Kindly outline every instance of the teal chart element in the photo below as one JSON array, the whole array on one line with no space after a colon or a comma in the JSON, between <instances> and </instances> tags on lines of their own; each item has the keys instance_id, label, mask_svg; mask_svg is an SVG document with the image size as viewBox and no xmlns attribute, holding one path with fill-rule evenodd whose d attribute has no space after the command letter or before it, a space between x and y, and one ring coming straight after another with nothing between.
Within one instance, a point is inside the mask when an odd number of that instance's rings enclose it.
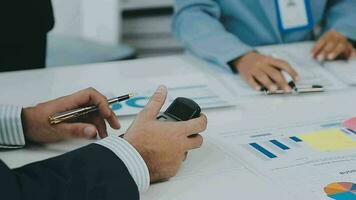
<instances>
[{"instance_id":1,"label":"teal chart element","mask_svg":"<svg viewBox=\"0 0 356 200\"><path fill-rule=\"evenodd\" d=\"M141 96L143 97L138 97L132 98L127 101L126 100L126 104L128 107L135 108L144 108L146 104L148 99L150 98L146 97L145 97ZM115 111L119 110L123 108L123 104L121 103L116 103L112 104L112 109Z\"/></svg>"},{"instance_id":2,"label":"teal chart element","mask_svg":"<svg viewBox=\"0 0 356 200\"><path fill-rule=\"evenodd\" d=\"M130 107L137 108L144 108L147 102L148 98L149 97L136 97L131 99L130 98L127 102L126 100L126 104Z\"/></svg>"},{"instance_id":3,"label":"teal chart element","mask_svg":"<svg viewBox=\"0 0 356 200\"><path fill-rule=\"evenodd\" d=\"M121 103L114 103L113 105L112 103L112 108L114 111L119 110L123 107L122 106Z\"/></svg>"},{"instance_id":4,"label":"teal chart element","mask_svg":"<svg viewBox=\"0 0 356 200\"><path fill-rule=\"evenodd\" d=\"M260 142L249 143L249 148L252 148L254 153L258 153L259 155L258 156L263 158L272 159L278 158L281 155L277 155L277 154L272 152L272 150L268 148L270 144L271 145L285 152L287 152L291 149L297 147L298 147L298 143L304 142L301 139L295 136L291 136L293 137L286 138L276 139ZM270 133L265 133L267 134L254 135L250 137L254 138L267 136L272 134L270 134Z\"/></svg>"}]
</instances>

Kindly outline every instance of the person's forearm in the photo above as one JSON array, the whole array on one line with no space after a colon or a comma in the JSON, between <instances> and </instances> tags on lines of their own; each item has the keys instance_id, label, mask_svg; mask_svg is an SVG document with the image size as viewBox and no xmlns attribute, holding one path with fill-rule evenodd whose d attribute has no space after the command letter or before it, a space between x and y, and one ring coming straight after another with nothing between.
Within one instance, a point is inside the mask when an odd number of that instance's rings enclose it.
<instances>
[{"instance_id":1,"label":"person's forearm","mask_svg":"<svg viewBox=\"0 0 356 200\"><path fill-rule=\"evenodd\" d=\"M175 35L184 45L186 47L195 54L207 60L212 61L230 70L228 63L233 60L253 50L253 48L243 42L233 34L228 32L219 20L221 14L219 6L216 2L209 0L200 1L194 0L180 0L176 2L176 13L173 19L173 28Z\"/></svg>"},{"instance_id":2,"label":"person's forearm","mask_svg":"<svg viewBox=\"0 0 356 200\"><path fill-rule=\"evenodd\" d=\"M127 167L131 175L134 179L140 191L144 191L148 189L150 181L149 173L147 167L145 163L137 151L128 143L123 139L115 136L113 137L109 137L105 139L98 142L97 143L105 147L110 149L117 157L117 159L121 159ZM22 148L25 144L25 137L24 137L22 121L21 117L22 109L21 107L6 105L2 105L0 108L0 148Z\"/></svg>"},{"instance_id":3,"label":"person's forearm","mask_svg":"<svg viewBox=\"0 0 356 200\"><path fill-rule=\"evenodd\" d=\"M0 105L0 148L20 148L24 146L25 144L25 139L21 120L21 116L22 108L17 106L5 105Z\"/></svg>"}]
</instances>

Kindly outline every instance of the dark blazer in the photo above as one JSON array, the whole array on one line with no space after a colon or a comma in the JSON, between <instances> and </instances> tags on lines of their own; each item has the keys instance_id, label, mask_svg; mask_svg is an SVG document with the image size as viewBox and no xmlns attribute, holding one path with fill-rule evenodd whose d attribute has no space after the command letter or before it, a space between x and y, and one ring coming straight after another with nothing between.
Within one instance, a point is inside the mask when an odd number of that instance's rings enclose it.
<instances>
[{"instance_id":1,"label":"dark blazer","mask_svg":"<svg viewBox=\"0 0 356 200\"><path fill-rule=\"evenodd\" d=\"M12 170L7 167L4 163L0 161L0 199L9 200L139 200L139 194L137 186L123 162L113 153L108 149L96 144L92 144L85 147L57 157L34 163Z\"/></svg>"},{"instance_id":2,"label":"dark blazer","mask_svg":"<svg viewBox=\"0 0 356 200\"><path fill-rule=\"evenodd\" d=\"M41 68L45 66L46 42L47 32L53 28L54 22L53 12L50 0L1 0L0 3L0 71L7 71L27 69L37 68Z\"/></svg>"}]
</instances>

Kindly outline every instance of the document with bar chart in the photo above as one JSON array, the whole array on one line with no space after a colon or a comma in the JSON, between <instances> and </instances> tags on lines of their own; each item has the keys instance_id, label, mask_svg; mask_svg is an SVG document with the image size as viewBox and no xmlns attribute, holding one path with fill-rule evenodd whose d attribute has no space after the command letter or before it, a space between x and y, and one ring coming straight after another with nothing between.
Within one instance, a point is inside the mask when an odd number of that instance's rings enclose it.
<instances>
[{"instance_id":1,"label":"document with bar chart","mask_svg":"<svg viewBox=\"0 0 356 200\"><path fill-rule=\"evenodd\" d=\"M335 197L336 200L351 200L350 196L356 198L356 193L354 186L356 179L356 134L341 127L342 122L344 118L332 117L334 118L325 119L318 121L306 121L278 127L257 127L254 129L236 129L236 125L225 125L219 128L221 131L216 139L220 141L224 147L235 154L236 158L245 163L246 167L270 181L282 190L288 191L291 195L291 199L333 199L329 197ZM336 182L349 183L347 188L337 190L325 189L335 186L327 186ZM263 124L257 122L253 122L257 124Z\"/></svg>"}]
</instances>

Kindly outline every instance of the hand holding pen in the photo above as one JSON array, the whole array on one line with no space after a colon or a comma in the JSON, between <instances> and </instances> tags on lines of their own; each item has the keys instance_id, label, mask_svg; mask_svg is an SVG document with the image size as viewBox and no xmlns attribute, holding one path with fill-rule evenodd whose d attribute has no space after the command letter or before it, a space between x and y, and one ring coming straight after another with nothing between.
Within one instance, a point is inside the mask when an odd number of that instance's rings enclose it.
<instances>
[{"instance_id":1,"label":"hand holding pen","mask_svg":"<svg viewBox=\"0 0 356 200\"><path fill-rule=\"evenodd\" d=\"M291 92L287 90L280 89L275 91L271 91L264 87L261 88L261 91L265 93L266 95L283 94L289 94L291 93L295 95L305 93L314 93L323 92L325 91L323 86L319 85L304 86L298 87L297 86L294 79L290 76L290 74L283 70L280 71L288 85L292 90ZM279 55L275 54L270 55L274 58L278 58L278 56Z\"/></svg>"},{"instance_id":2,"label":"hand holding pen","mask_svg":"<svg viewBox=\"0 0 356 200\"><path fill-rule=\"evenodd\" d=\"M42 143L47 143L60 141L67 138L92 138L98 135L102 138L106 137L108 135L105 121L114 129L119 129L120 125L118 119L112 110L106 97L93 88L89 88L68 96L62 97L48 102L42 103L34 107L24 108L22 112L23 129L26 134L26 138L31 141ZM81 119L72 119L70 123L66 121L52 126L49 121L49 117L62 112L80 108L84 108L93 105L97 106L96 112Z\"/></svg>"},{"instance_id":3,"label":"hand holding pen","mask_svg":"<svg viewBox=\"0 0 356 200\"><path fill-rule=\"evenodd\" d=\"M99 111L99 105L91 105L86 107L78 108L74 109L63 112L58 113L53 115L49 117L49 121L51 125L55 125L65 121L74 120L86 115ZM115 103L127 100L134 96L133 94L128 94L126 95L125 95L113 98L108 100L108 104L111 105L114 103Z\"/></svg>"},{"instance_id":4,"label":"hand holding pen","mask_svg":"<svg viewBox=\"0 0 356 200\"><path fill-rule=\"evenodd\" d=\"M234 66L239 73L239 75L243 77L249 85L257 91L259 91L263 88L266 88L268 91L273 92L277 91L279 89L283 90L288 93L292 93L293 89L289 84L282 72L287 74L294 81L299 81L299 75L293 68L290 64L283 60L276 58L272 56L263 55L257 52L250 52L236 60L233 63Z\"/></svg>"}]
</instances>

